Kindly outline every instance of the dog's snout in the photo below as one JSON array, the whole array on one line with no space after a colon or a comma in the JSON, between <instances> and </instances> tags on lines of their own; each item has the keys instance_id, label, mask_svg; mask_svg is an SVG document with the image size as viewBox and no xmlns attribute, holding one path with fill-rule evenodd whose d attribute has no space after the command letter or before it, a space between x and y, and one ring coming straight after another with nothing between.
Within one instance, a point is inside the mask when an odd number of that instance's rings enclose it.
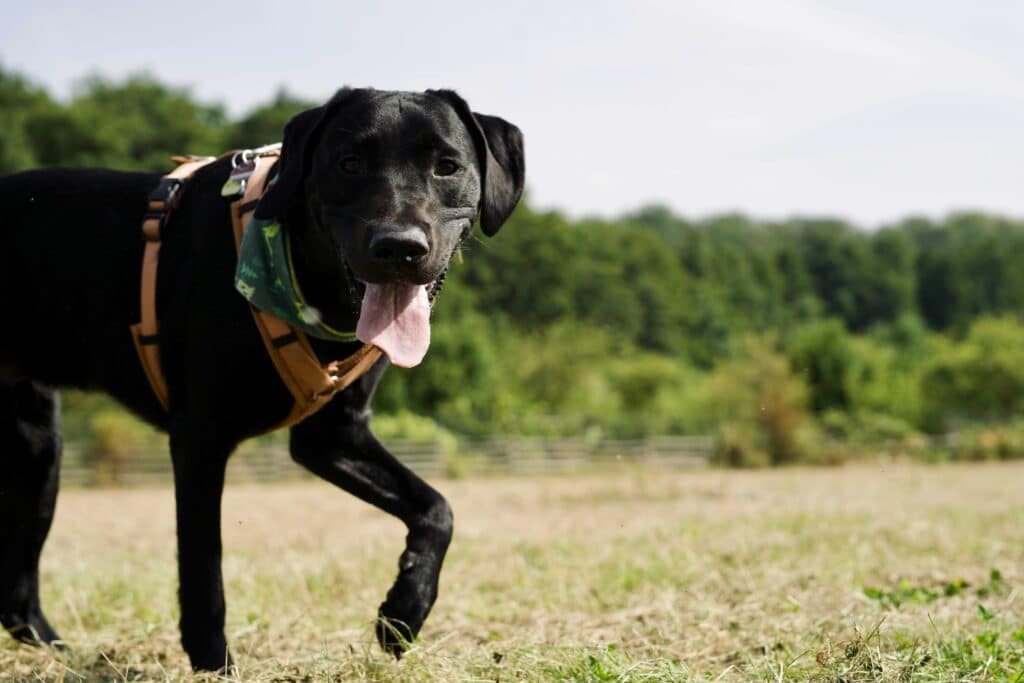
<instances>
[{"instance_id":1,"label":"dog's snout","mask_svg":"<svg viewBox=\"0 0 1024 683\"><path fill-rule=\"evenodd\" d=\"M415 262L423 258L429 251L429 244L423 231L417 228L406 228L408 229L391 230L373 235L369 245L369 252L373 260L379 263L390 263Z\"/></svg>"}]
</instances>

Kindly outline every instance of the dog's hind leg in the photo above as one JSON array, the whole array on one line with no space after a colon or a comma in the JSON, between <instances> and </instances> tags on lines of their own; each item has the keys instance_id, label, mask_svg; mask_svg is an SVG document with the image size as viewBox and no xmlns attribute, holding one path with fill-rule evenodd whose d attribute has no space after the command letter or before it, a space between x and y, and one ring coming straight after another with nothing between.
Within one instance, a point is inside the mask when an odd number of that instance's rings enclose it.
<instances>
[{"instance_id":1,"label":"dog's hind leg","mask_svg":"<svg viewBox=\"0 0 1024 683\"><path fill-rule=\"evenodd\" d=\"M55 642L60 638L42 614L38 592L38 565L40 553L52 522L59 482L61 439L59 429L59 401L54 391L30 380L0 383L0 624L19 641L34 644Z\"/></svg>"},{"instance_id":2,"label":"dog's hind leg","mask_svg":"<svg viewBox=\"0 0 1024 683\"><path fill-rule=\"evenodd\" d=\"M376 633L382 647L398 657L418 633L437 596L440 570L452 536L453 524L451 508L441 494L408 469L385 449L370 432L368 399L384 367L379 367L333 400L325 408L291 429L291 455L298 462L317 475L402 520L408 528L405 549L399 560L399 574L380 609Z\"/></svg>"},{"instance_id":3,"label":"dog's hind leg","mask_svg":"<svg viewBox=\"0 0 1024 683\"><path fill-rule=\"evenodd\" d=\"M220 437L216 428L202 428L186 420L177 420L170 430L170 442L175 484L179 574L180 626L182 644L195 670L226 671L233 667L224 632L225 606L221 567L221 499L227 460L235 446L234 442Z\"/></svg>"}]
</instances>

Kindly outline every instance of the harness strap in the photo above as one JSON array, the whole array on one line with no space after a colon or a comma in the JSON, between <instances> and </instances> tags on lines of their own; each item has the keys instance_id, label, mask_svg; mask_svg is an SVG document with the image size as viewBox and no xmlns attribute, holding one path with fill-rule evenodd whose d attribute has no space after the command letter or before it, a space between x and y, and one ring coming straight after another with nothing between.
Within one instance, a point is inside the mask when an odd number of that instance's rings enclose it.
<instances>
[{"instance_id":1,"label":"harness strap","mask_svg":"<svg viewBox=\"0 0 1024 683\"><path fill-rule=\"evenodd\" d=\"M314 413L329 401L335 393L346 388L368 371L381 356L382 350L366 343L350 357L322 366L304 333L255 307L249 306L267 351L280 377L296 402L288 416L271 430L293 425ZM264 192L276 153L266 153L255 158L255 167L246 184L244 195L230 205L236 246L240 247L244 231L260 197Z\"/></svg>"},{"instance_id":2,"label":"harness strap","mask_svg":"<svg viewBox=\"0 0 1024 683\"><path fill-rule=\"evenodd\" d=\"M323 367L302 331L293 328L272 315L250 306L256 326L276 370L296 402L286 419L269 430L291 426L318 411L337 393L368 372L383 353L376 345L364 344L354 354ZM184 183L200 169L217 160L212 157L173 157L180 165L162 178L150 195L142 221L142 236L145 241L145 249L142 255L142 280L140 292L141 321L131 327L132 339L144 372L164 410L168 410L167 380L160 364L160 327L157 317L157 266L160 255L161 231L178 203ZM242 235L263 193L276 151L262 151L253 160L256 166L246 185L245 194L238 200L231 203L231 220L236 248L242 245Z\"/></svg>"},{"instance_id":3,"label":"harness strap","mask_svg":"<svg viewBox=\"0 0 1024 683\"><path fill-rule=\"evenodd\" d=\"M175 157L181 164L161 179L157 187L150 193L141 227L142 235L146 242L143 257L140 297L140 322L130 327L133 340L143 368L156 397L166 411L168 407L168 391L159 356L159 327L156 308L157 271L161 241L161 231L179 202L184 184L196 171L214 161L215 157Z\"/></svg>"},{"instance_id":4,"label":"harness strap","mask_svg":"<svg viewBox=\"0 0 1024 683\"><path fill-rule=\"evenodd\" d=\"M346 388L368 371L382 357L382 350L366 343L349 357L322 366L303 332L250 305L254 320L277 372L294 399L294 406L286 418L269 431L292 425L316 412L338 392ZM180 165L161 179L160 184L151 192L142 224L142 234L146 242L143 258L140 300L141 321L129 328L143 368L154 393L164 409L168 409L168 390L159 355L159 327L156 309L157 268L162 230L179 201L184 184L201 168L217 159L210 157L173 157ZM230 205L236 248L240 246L244 230L266 187L270 169L279 151L266 148L253 157L255 167L245 186L244 194Z\"/></svg>"}]
</instances>

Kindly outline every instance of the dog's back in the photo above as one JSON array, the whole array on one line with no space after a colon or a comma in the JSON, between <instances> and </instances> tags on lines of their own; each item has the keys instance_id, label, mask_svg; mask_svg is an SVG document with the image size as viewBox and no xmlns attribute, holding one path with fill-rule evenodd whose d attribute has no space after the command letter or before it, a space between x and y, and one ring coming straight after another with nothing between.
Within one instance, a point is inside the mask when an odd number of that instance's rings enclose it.
<instances>
[{"instance_id":1,"label":"dog's back","mask_svg":"<svg viewBox=\"0 0 1024 683\"><path fill-rule=\"evenodd\" d=\"M53 385L96 386L100 377L108 376L115 357L124 363L123 345L130 342L126 330L136 317L142 244L138 231L148 192L156 183L157 175L89 169L53 169L30 171L0 178L0 281L5 295L0 298L0 318L5 332L0 336L0 372L26 375Z\"/></svg>"}]
</instances>

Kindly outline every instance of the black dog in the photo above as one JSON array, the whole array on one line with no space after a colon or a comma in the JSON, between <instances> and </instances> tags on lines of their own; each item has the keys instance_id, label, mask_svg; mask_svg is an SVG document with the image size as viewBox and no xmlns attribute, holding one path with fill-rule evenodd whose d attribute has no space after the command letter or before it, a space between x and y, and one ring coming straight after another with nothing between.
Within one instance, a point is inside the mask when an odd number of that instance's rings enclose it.
<instances>
[{"instance_id":1,"label":"black dog","mask_svg":"<svg viewBox=\"0 0 1024 683\"><path fill-rule=\"evenodd\" d=\"M225 159L201 169L185 189L180 206L164 231L157 290L162 362L170 390L170 410L165 414L144 377L128 329L139 318L140 222L159 175L98 170L39 170L0 178L0 320L0 609L0 623L26 643L59 640L41 611L38 596L38 558L51 523L58 486L61 443L56 386L104 390L147 421L169 433L176 491L182 642L195 668L217 670L232 664L223 631L225 611L221 572L220 504L226 461L239 441L272 427L290 411L291 399L267 355L245 301L232 286L236 258L227 200L219 195L230 169ZM499 118L475 114L453 91L406 93L343 89L325 105L297 115L285 128L278 182L263 197L256 214L279 217L292 242L295 271L306 298L334 329L355 330L362 294L372 287L398 283L410 286L437 281L478 214L484 233L493 236L517 205L525 180L521 131ZM380 608L377 635L383 647L397 655L419 631L436 598L439 573L452 533L452 512L443 497L394 458L371 434L369 402L388 361L381 359L370 372L290 432L292 458L316 474L402 520L409 529L396 580ZM322 361L346 357L361 345L311 340Z\"/></svg>"}]
</instances>

